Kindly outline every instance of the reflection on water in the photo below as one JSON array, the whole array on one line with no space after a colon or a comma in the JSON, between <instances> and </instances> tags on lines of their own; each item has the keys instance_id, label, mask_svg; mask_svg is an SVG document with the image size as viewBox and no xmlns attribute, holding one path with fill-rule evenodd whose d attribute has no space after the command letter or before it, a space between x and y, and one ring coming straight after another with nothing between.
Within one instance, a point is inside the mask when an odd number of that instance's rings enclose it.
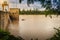
<instances>
[{"instance_id":1,"label":"reflection on water","mask_svg":"<svg viewBox=\"0 0 60 40\"><path fill-rule=\"evenodd\" d=\"M20 15L19 18L19 24L18 21L11 22L9 28L9 32L10 30L11 34L18 35L22 37L26 40L31 40L33 38L35 40L36 39L40 40L44 40L50 37L54 34L54 29L52 28L57 27L59 27L60 25L60 16L56 17L56 15L52 15L52 18L48 17L50 16L45 17L45 15Z\"/></svg>"}]
</instances>

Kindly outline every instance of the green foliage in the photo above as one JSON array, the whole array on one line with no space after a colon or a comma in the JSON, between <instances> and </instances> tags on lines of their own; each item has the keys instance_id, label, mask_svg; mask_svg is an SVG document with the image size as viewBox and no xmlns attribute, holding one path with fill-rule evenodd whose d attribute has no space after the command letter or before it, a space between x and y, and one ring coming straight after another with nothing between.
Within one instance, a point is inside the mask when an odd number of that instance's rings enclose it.
<instances>
[{"instance_id":1,"label":"green foliage","mask_svg":"<svg viewBox=\"0 0 60 40\"><path fill-rule=\"evenodd\" d=\"M53 10L52 8L52 10L40 11L36 9L37 10L26 10L28 11L23 10L18 13L21 15L60 15L60 11L58 12L57 10Z\"/></svg>"},{"instance_id":2,"label":"green foliage","mask_svg":"<svg viewBox=\"0 0 60 40\"><path fill-rule=\"evenodd\" d=\"M19 3L23 2L21 1L23 0L19 0Z\"/></svg>"},{"instance_id":3,"label":"green foliage","mask_svg":"<svg viewBox=\"0 0 60 40\"><path fill-rule=\"evenodd\" d=\"M44 4L45 0L40 0L41 3L44 8Z\"/></svg>"},{"instance_id":4,"label":"green foliage","mask_svg":"<svg viewBox=\"0 0 60 40\"><path fill-rule=\"evenodd\" d=\"M1 30L0 31L0 40L22 40L24 39L20 37L16 37L12 35L9 34L11 33Z\"/></svg>"},{"instance_id":5,"label":"green foliage","mask_svg":"<svg viewBox=\"0 0 60 40\"><path fill-rule=\"evenodd\" d=\"M28 5L32 3L33 5L34 1L35 0L27 0L27 5L29 6L31 5Z\"/></svg>"},{"instance_id":6,"label":"green foliage","mask_svg":"<svg viewBox=\"0 0 60 40\"><path fill-rule=\"evenodd\" d=\"M41 3L42 7L46 8L46 10L53 8L52 7L52 5L51 0L27 0L27 5L30 6L29 4L32 4L30 3L34 4L34 2L39 1ZM60 5L59 7L60 3L58 1L57 4L57 9L60 10ZM22 1L23 0L19 0L20 4Z\"/></svg>"},{"instance_id":7,"label":"green foliage","mask_svg":"<svg viewBox=\"0 0 60 40\"><path fill-rule=\"evenodd\" d=\"M53 28L56 30L56 34L52 37L47 40L60 40L60 28Z\"/></svg>"}]
</instances>

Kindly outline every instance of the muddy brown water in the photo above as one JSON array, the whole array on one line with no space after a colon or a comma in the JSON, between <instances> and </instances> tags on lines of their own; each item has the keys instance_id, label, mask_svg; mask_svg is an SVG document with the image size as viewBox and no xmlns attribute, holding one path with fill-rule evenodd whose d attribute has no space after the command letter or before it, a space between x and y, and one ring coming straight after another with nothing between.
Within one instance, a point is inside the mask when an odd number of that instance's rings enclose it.
<instances>
[{"instance_id":1,"label":"muddy brown water","mask_svg":"<svg viewBox=\"0 0 60 40\"><path fill-rule=\"evenodd\" d=\"M9 27L10 32L15 35L19 35L20 36L26 40L31 40L33 38L35 40L35 39L42 40L46 40L48 38L52 37L55 32L56 31L52 28L57 27L57 28L60 27L60 15L57 17L56 15L52 15L52 18L50 18L50 16L45 17L45 15L19 15L19 23L11 23ZM18 26L18 24L19 24L19 25Z\"/></svg>"}]
</instances>

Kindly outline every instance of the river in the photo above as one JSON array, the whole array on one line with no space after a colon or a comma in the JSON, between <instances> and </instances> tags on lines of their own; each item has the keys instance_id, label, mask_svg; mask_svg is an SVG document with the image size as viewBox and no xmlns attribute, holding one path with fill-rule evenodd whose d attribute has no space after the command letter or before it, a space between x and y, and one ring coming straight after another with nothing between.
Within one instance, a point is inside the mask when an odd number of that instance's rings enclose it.
<instances>
[{"instance_id":1,"label":"river","mask_svg":"<svg viewBox=\"0 0 60 40\"><path fill-rule=\"evenodd\" d=\"M60 15L57 17L56 15L52 15L52 18L50 18L50 16L45 17L45 15L19 15L19 24L18 22L19 26L16 26L16 23L15 25L11 24L9 25L12 27L9 27L11 33L12 30L13 34L17 35L17 34L26 40L31 40L33 38L35 40L35 39L42 40L46 40L48 38L52 37L55 32L56 31L52 28L56 27L56 28L60 27ZM11 26L11 25L12 25L13 26Z\"/></svg>"}]
</instances>

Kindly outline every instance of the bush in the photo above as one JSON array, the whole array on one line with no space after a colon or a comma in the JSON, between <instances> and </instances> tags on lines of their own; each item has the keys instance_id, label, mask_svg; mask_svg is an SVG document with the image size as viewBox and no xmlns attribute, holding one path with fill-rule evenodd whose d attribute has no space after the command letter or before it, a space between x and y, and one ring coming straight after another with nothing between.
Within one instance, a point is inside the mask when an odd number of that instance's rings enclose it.
<instances>
[{"instance_id":1,"label":"bush","mask_svg":"<svg viewBox=\"0 0 60 40\"><path fill-rule=\"evenodd\" d=\"M49 10L44 11L34 10L26 10L28 11L23 10L18 13L21 15L60 15L60 11L55 10L51 9Z\"/></svg>"},{"instance_id":2,"label":"bush","mask_svg":"<svg viewBox=\"0 0 60 40\"><path fill-rule=\"evenodd\" d=\"M11 33L1 30L0 31L0 40L24 40L24 39L20 37L16 37L12 35L9 34Z\"/></svg>"},{"instance_id":3,"label":"bush","mask_svg":"<svg viewBox=\"0 0 60 40\"><path fill-rule=\"evenodd\" d=\"M47 40L60 40L60 28L53 28L56 30L56 34L52 37Z\"/></svg>"}]
</instances>

